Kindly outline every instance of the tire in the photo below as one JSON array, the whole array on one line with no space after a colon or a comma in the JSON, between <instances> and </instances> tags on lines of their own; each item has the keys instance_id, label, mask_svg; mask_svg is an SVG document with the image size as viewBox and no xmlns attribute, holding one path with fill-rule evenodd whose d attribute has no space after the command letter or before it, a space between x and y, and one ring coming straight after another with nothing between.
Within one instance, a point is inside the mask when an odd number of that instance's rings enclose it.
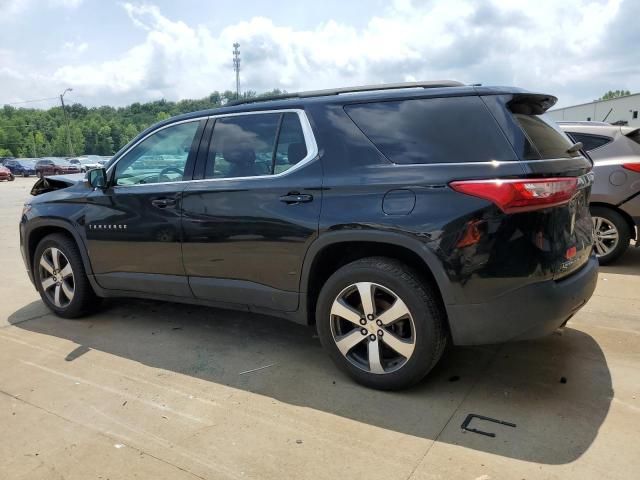
<instances>
[{"instance_id":1,"label":"tire","mask_svg":"<svg viewBox=\"0 0 640 480\"><path fill-rule=\"evenodd\" d=\"M336 365L356 381L368 387L383 390L397 390L406 388L422 380L441 358L447 342L446 317L436 291L406 265L396 260L384 257L369 257L352 262L340 268L327 280L319 294L316 311L316 323L320 341ZM372 315L365 319L361 291L366 295L368 291L373 293ZM400 348L405 355L390 347L390 342ZM398 318L393 312L407 312ZM341 308L345 305L349 308L348 312ZM337 312L349 316L348 320ZM398 321L391 321L396 316Z\"/></svg>"},{"instance_id":2,"label":"tire","mask_svg":"<svg viewBox=\"0 0 640 480\"><path fill-rule=\"evenodd\" d=\"M38 178L42 178L42 176L43 176L41 171L37 171L36 174L36 175Z\"/></svg>"},{"instance_id":3,"label":"tire","mask_svg":"<svg viewBox=\"0 0 640 480\"><path fill-rule=\"evenodd\" d=\"M15 180L15 176L14 175L10 175L8 179L9 181L13 181Z\"/></svg>"},{"instance_id":4,"label":"tire","mask_svg":"<svg viewBox=\"0 0 640 480\"><path fill-rule=\"evenodd\" d=\"M45 305L57 315L66 318L76 318L84 315L100 305L100 300L95 294L88 280L77 244L70 238L61 234L51 234L42 239L35 250L33 267L36 286ZM55 269L55 262L54 257L56 248L59 252L58 257L58 269ZM64 276L67 266L70 266L71 276ZM44 258L50 268L45 268L40 260ZM53 285L48 288L44 285L50 285L53 278ZM55 276L53 276L50 269L55 270ZM72 295L67 294L72 291Z\"/></svg>"},{"instance_id":5,"label":"tire","mask_svg":"<svg viewBox=\"0 0 640 480\"><path fill-rule=\"evenodd\" d=\"M626 251L629 246L632 234L630 226L622 215L617 211L611 208L600 206L592 206L590 209L593 220L594 228L594 248L600 264L603 265L610 264L616 260ZM604 233L613 231L614 229L616 234L603 235ZM617 234L617 238L613 239Z\"/></svg>"},{"instance_id":6,"label":"tire","mask_svg":"<svg viewBox=\"0 0 640 480\"><path fill-rule=\"evenodd\" d=\"M55 175L59 175L62 173L58 170L54 170L53 174Z\"/></svg>"}]
</instances>

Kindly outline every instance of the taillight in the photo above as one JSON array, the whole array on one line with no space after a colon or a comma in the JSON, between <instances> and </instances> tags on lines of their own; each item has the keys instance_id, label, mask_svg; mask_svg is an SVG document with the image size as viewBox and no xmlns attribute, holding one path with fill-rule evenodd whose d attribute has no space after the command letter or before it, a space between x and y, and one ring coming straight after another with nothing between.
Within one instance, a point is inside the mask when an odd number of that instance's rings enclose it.
<instances>
[{"instance_id":1,"label":"taillight","mask_svg":"<svg viewBox=\"0 0 640 480\"><path fill-rule=\"evenodd\" d=\"M637 162L633 163L625 163L622 165L625 169L640 173L640 162Z\"/></svg>"},{"instance_id":2,"label":"taillight","mask_svg":"<svg viewBox=\"0 0 640 480\"><path fill-rule=\"evenodd\" d=\"M450 183L451 188L459 192L485 199L494 203L505 213L514 213L530 211L564 204L570 201L577 191L578 180L575 176L565 178L519 179L503 179L456 181Z\"/></svg>"}]
</instances>

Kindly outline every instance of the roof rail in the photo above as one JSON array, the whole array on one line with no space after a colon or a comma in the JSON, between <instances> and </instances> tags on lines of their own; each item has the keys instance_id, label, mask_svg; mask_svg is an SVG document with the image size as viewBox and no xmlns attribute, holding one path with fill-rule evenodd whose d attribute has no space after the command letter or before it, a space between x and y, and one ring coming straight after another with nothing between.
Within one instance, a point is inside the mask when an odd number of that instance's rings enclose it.
<instances>
[{"instance_id":1,"label":"roof rail","mask_svg":"<svg viewBox=\"0 0 640 480\"><path fill-rule=\"evenodd\" d=\"M290 99L295 98L303 98L327 96L361 92L404 89L415 88L439 88L465 86L461 82L449 80L441 80L437 81L406 82L345 87L340 88L298 92L274 96L256 97L228 102L226 105L229 106L266 101Z\"/></svg>"}]
</instances>

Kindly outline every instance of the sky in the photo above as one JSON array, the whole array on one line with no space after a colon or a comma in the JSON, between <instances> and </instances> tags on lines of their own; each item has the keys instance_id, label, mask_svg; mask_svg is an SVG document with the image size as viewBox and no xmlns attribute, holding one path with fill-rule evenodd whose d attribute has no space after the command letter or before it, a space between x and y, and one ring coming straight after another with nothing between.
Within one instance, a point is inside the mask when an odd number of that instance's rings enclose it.
<instances>
[{"instance_id":1,"label":"sky","mask_svg":"<svg viewBox=\"0 0 640 480\"><path fill-rule=\"evenodd\" d=\"M89 105L123 105L161 99L174 100L205 97L213 91L235 90L231 44L239 41L241 54L241 88L261 92L276 88L295 91L390 82L451 79L469 83L516 86L558 96L558 107L592 101L609 90L623 89L640 93L640 0L443 0L324 0L320 1L192 0L111 1L107 0L0 0L0 104L44 108L57 104L56 96L71 87L64 100Z\"/></svg>"}]
</instances>

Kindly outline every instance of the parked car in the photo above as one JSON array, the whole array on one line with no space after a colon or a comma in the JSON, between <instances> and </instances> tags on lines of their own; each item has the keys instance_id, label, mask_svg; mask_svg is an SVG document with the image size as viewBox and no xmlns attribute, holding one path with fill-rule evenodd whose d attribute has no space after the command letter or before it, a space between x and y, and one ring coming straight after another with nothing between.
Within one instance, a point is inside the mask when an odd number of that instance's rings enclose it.
<instances>
[{"instance_id":1,"label":"parked car","mask_svg":"<svg viewBox=\"0 0 640 480\"><path fill-rule=\"evenodd\" d=\"M81 172L85 173L87 171L92 169L101 167L103 165L99 161L102 157L91 155L89 156L85 156L70 158L69 162L79 167Z\"/></svg>"},{"instance_id":2,"label":"parked car","mask_svg":"<svg viewBox=\"0 0 640 480\"><path fill-rule=\"evenodd\" d=\"M7 160L12 160L15 158L13 157L0 157L0 165L4 165Z\"/></svg>"},{"instance_id":3,"label":"parked car","mask_svg":"<svg viewBox=\"0 0 640 480\"><path fill-rule=\"evenodd\" d=\"M35 161L32 159L9 159L4 161L4 166L8 168L14 176L16 175L20 175L24 177L27 177L35 174Z\"/></svg>"},{"instance_id":4,"label":"parked car","mask_svg":"<svg viewBox=\"0 0 640 480\"><path fill-rule=\"evenodd\" d=\"M39 160L36 162L35 167L36 175L41 178L45 176L52 175L78 173L82 172L79 166L70 163L65 159L53 157L48 157Z\"/></svg>"},{"instance_id":5,"label":"parked car","mask_svg":"<svg viewBox=\"0 0 640 480\"><path fill-rule=\"evenodd\" d=\"M584 149L594 161L595 182L592 191L590 206L595 232L595 250L601 264L608 264L619 258L628 248L631 240L635 240L638 247L638 227L640 223L640 129L631 127L592 122L561 122L559 126L576 142L582 142Z\"/></svg>"},{"instance_id":6,"label":"parked car","mask_svg":"<svg viewBox=\"0 0 640 480\"><path fill-rule=\"evenodd\" d=\"M78 317L98 305L97 298L129 296L227 307L276 315L316 327L321 342L337 365L359 382L380 389L400 389L421 380L439 360L447 344L476 345L539 337L560 328L591 296L598 278L588 203L593 180L592 163L544 113L557 100L552 96L513 88L468 86L449 81L350 88L288 95L268 100L253 99L212 110L181 115L150 127L119 152L104 169L91 170L85 182L81 176L63 176L36 182L20 222L21 247L28 273L46 305L61 317Z\"/></svg>"},{"instance_id":7,"label":"parked car","mask_svg":"<svg viewBox=\"0 0 640 480\"><path fill-rule=\"evenodd\" d=\"M8 168L3 165L0 165L0 181L6 180L9 181L13 181L15 178L13 174Z\"/></svg>"}]
</instances>

